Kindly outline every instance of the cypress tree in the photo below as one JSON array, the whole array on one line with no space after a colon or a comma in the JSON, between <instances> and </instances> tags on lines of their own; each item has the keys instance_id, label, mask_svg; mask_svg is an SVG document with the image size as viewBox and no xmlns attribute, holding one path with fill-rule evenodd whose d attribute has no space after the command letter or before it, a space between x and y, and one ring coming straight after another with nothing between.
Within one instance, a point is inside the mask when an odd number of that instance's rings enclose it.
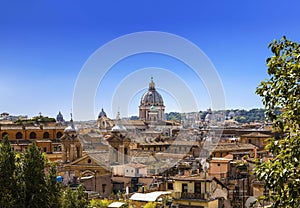
<instances>
[{"instance_id":1,"label":"cypress tree","mask_svg":"<svg viewBox=\"0 0 300 208\"><path fill-rule=\"evenodd\" d=\"M44 168L45 170L45 160L43 156L40 151L39 146L38 148L34 142L26 151L23 158L22 163L22 178L24 186L23 188L24 200L24 207L39 208L48 207L48 198L45 175Z\"/></svg>"},{"instance_id":2,"label":"cypress tree","mask_svg":"<svg viewBox=\"0 0 300 208\"><path fill-rule=\"evenodd\" d=\"M11 146L7 135L5 135L0 145L0 207L4 208L7 207L14 207L16 202L16 187L15 174L16 170L15 159L15 153Z\"/></svg>"}]
</instances>

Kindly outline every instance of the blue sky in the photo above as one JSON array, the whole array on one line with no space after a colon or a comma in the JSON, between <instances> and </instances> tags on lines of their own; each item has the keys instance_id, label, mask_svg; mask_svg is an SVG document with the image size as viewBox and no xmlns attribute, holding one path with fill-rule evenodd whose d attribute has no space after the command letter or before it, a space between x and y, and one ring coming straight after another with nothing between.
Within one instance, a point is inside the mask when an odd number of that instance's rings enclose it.
<instances>
[{"instance_id":1,"label":"blue sky","mask_svg":"<svg viewBox=\"0 0 300 208\"><path fill-rule=\"evenodd\" d=\"M202 1L198 0L184 1L157 0L109 1L90 0L86 1L61 1L5 0L0 2L0 94L1 98L0 107L0 112L8 112L12 114L26 114L30 116L36 115L40 112L45 115L55 116L60 109L67 119L72 108L72 100L75 83L81 69L90 56L100 47L111 40L130 33L145 31L160 31L176 34L196 44L209 58L214 65L223 83L226 99L226 105L228 109L237 108L250 109L262 106L260 99L254 92L258 83L267 77L265 59L271 55L267 45L275 38L277 39L285 35L292 40L300 42L300 32L299 13L300 3L296 0L290 1L264 0L241 1L235 0L220 0ZM181 65L158 56L149 55L132 57L121 62L109 72L103 82L104 86L99 88L95 97L95 116L103 106L111 117L115 116L111 108L111 100L112 94L118 86L118 80L122 80L134 70L149 67L158 67L165 68L176 73L193 88L197 84L192 73L179 73ZM128 108L128 115L138 114L138 102L143 91L133 92L131 102ZM207 109L210 105L206 92L200 89L197 95L199 111ZM166 110L170 111L177 110L177 106L172 104L175 99L162 89L161 93L165 96ZM159 76L150 70L146 74L149 81L151 76ZM149 84L145 82L144 91ZM158 88L161 83L156 83Z\"/></svg>"}]
</instances>

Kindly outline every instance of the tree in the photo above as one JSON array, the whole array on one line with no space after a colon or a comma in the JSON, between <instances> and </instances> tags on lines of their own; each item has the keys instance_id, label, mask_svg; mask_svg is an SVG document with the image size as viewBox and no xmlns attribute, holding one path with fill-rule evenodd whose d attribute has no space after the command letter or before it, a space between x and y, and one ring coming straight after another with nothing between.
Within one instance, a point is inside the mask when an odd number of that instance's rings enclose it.
<instances>
[{"instance_id":1,"label":"tree","mask_svg":"<svg viewBox=\"0 0 300 208\"><path fill-rule=\"evenodd\" d=\"M77 189L73 190L69 187L68 187L63 191L61 201L61 207L64 208L84 208L88 206L88 203L85 197L83 186L80 185Z\"/></svg>"},{"instance_id":2,"label":"tree","mask_svg":"<svg viewBox=\"0 0 300 208\"><path fill-rule=\"evenodd\" d=\"M60 202L61 190L61 184L56 182L57 172L56 165L55 163L51 163L50 166L48 174L46 178L46 183L48 198L49 205L48 206L52 208L60 208L61 206Z\"/></svg>"},{"instance_id":3,"label":"tree","mask_svg":"<svg viewBox=\"0 0 300 208\"><path fill-rule=\"evenodd\" d=\"M15 153L11 146L7 135L5 135L1 143L0 148L0 207L4 208L7 207L15 207L16 199L17 198L16 193L17 193L15 175L16 171L15 158Z\"/></svg>"},{"instance_id":4,"label":"tree","mask_svg":"<svg viewBox=\"0 0 300 208\"><path fill-rule=\"evenodd\" d=\"M22 164L22 173L23 187L24 201L23 206L33 208L47 207L49 202L48 197L44 170L45 168L45 160L39 148L34 142L33 144L29 146L25 153L21 162Z\"/></svg>"},{"instance_id":5,"label":"tree","mask_svg":"<svg viewBox=\"0 0 300 208\"><path fill-rule=\"evenodd\" d=\"M90 207L105 208L109 206L109 204L110 204L114 201L107 199L92 199L90 202Z\"/></svg>"},{"instance_id":6,"label":"tree","mask_svg":"<svg viewBox=\"0 0 300 208\"><path fill-rule=\"evenodd\" d=\"M149 202L143 207L146 208L155 208L157 204L156 202Z\"/></svg>"},{"instance_id":7,"label":"tree","mask_svg":"<svg viewBox=\"0 0 300 208\"><path fill-rule=\"evenodd\" d=\"M268 197L273 203L273 207L300 207L300 169L299 165L300 157L300 137L299 133L300 115L300 45L283 37L282 39L273 41L269 46L274 55L267 59L268 74L271 75L269 79L261 82L256 91L256 93L262 97L262 101L266 108L266 115L273 124L274 131L284 135L276 139L272 139L267 147L268 152L273 153L274 157L266 162L259 162L254 170L257 179L265 183L265 187L271 191ZM280 109L281 114L275 113Z\"/></svg>"}]
</instances>

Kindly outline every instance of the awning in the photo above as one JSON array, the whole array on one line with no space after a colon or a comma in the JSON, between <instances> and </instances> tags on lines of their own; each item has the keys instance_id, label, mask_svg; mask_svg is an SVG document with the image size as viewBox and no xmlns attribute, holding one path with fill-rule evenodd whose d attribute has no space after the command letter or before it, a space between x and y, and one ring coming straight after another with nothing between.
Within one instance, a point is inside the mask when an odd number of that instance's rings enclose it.
<instances>
[{"instance_id":1,"label":"awning","mask_svg":"<svg viewBox=\"0 0 300 208\"><path fill-rule=\"evenodd\" d=\"M115 202L111 203L108 207L111 207L116 208L120 207L126 203L123 202Z\"/></svg>"},{"instance_id":2,"label":"awning","mask_svg":"<svg viewBox=\"0 0 300 208\"><path fill-rule=\"evenodd\" d=\"M84 177L81 177L80 180L87 180L93 178L95 176L88 176Z\"/></svg>"},{"instance_id":3,"label":"awning","mask_svg":"<svg viewBox=\"0 0 300 208\"><path fill-rule=\"evenodd\" d=\"M154 191L156 192L144 193L137 193L133 194L130 198L130 200L139 201L145 201L147 202L152 201L152 202L156 201L159 196L167 194L171 194L171 192L167 191Z\"/></svg>"}]
</instances>

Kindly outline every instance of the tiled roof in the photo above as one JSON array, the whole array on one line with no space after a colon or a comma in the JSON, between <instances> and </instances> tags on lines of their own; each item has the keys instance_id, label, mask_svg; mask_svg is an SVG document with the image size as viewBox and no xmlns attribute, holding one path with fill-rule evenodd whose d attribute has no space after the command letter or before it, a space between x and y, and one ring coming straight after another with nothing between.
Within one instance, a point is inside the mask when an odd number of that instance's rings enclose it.
<instances>
[{"instance_id":1,"label":"tiled roof","mask_svg":"<svg viewBox=\"0 0 300 208\"><path fill-rule=\"evenodd\" d=\"M217 145L213 145L209 146L212 148L215 147L214 150L215 151L238 151L249 150L253 150L256 146L252 144L235 143L220 143Z\"/></svg>"}]
</instances>

